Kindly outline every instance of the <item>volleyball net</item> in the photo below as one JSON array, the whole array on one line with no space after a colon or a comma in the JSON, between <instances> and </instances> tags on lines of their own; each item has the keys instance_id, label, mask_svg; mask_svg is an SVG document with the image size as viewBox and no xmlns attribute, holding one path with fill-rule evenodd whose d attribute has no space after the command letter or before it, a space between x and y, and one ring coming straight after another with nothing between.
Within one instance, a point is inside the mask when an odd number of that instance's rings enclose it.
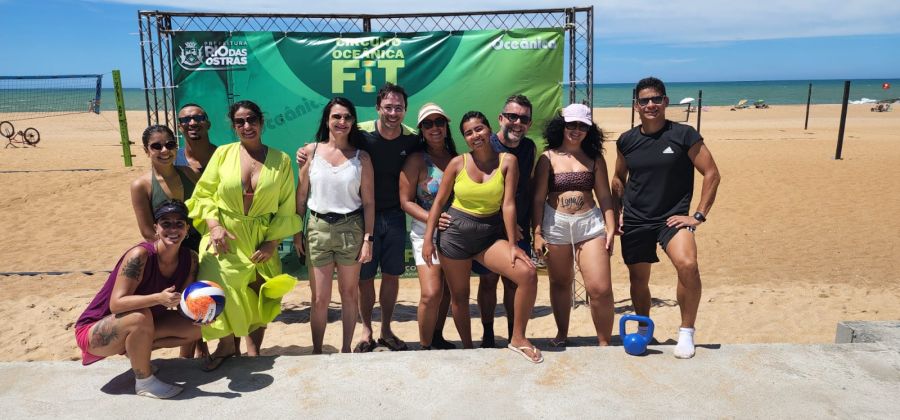
<instances>
[{"instance_id":1,"label":"volleyball net","mask_svg":"<svg viewBox=\"0 0 900 420\"><path fill-rule=\"evenodd\" d=\"M102 81L102 74L84 75L21 76L0 76L0 112L6 120L12 121L42 118L71 114L86 113L94 113L99 114L101 97Z\"/></svg>"}]
</instances>

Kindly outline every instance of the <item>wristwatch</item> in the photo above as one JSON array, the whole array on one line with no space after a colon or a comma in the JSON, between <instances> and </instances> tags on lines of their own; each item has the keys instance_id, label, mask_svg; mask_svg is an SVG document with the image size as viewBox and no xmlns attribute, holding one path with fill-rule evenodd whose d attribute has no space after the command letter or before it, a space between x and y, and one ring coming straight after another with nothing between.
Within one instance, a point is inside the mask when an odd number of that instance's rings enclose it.
<instances>
[{"instance_id":1,"label":"wristwatch","mask_svg":"<svg viewBox=\"0 0 900 420\"><path fill-rule=\"evenodd\" d=\"M364 241L373 242L374 242L374 236L371 234L364 234Z\"/></svg>"},{"instance_id":2,"label":"wristwatch","mask_svg":"<svg viewBox=\"0 0 900 420\"><path fill-rule=\"evenodd\" d=\"M693 218L702 223L706 221L706 219L705 215L701 212L698 211L694 213Z\"/></svg>"}]
</instances>

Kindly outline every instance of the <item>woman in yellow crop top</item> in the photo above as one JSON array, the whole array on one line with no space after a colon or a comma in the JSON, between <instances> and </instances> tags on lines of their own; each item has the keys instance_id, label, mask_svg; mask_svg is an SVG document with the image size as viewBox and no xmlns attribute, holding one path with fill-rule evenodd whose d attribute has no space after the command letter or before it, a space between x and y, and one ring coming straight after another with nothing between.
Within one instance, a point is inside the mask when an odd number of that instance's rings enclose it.
<instances>
[{"instance_id":1,"label":"woman in yellow crop top","mask_svg":"<svg viewBox=\"0 0 900 420\"><path fill-rule=\"evenodd\" d=\"M438 192L428 216L422 253L423 258L430 267L433 255L438 255L450 288L452 313L464 348L473 348L469 311L470 279L472 260L477 261L492 271L516 283L515 314L531 314L536 299L537 279L533 262L515 243L517 228L514 196L519 174L515 155L494 152L490 144L491 129L486 117L480 112L470 111L462 117L459 127L471 152L453 158L447 166ZM508 347L535 364L543 361L542 353L525 338L525 330L530 316L517 316L514 320L513 333ZM440 252L436 252L433 240L439 216L452 193L455 199L448 212L451 216L450 226L446 230L438 232L437 247Z\"/></svg>"}]
</instances>

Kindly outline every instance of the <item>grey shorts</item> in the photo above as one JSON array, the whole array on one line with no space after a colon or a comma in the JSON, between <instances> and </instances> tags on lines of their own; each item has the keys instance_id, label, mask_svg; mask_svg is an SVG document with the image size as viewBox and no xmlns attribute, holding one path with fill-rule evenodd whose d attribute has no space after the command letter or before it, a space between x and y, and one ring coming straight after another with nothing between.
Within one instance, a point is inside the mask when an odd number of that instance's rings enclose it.
<instances>
[{"instance_id":1,"label":"grey shorts","mask_svg":"<svg viewBox=\"0 0 900 420\"><path fill-rule=\"evenodd\" d=\"M578 214L569 214L558 212L545 202L541 233L546 243L556 245L564 245L577 244L597 237L606 235L605 224L600 208L595 207L588 211Z\"/></svg>"},{"instance_id":2,"label":"grey shorts","mask_svg":"<svg viewBox=\"0 0 900 420\"><path fill-rule=\"evenodd\" d=\"M469 214L451 207L448 211L451 217L450 227L443 231L438 230L438 237L437 242L439 251L443 256L453 259L469 259L490 247L496 241L504 238L503 233L503 222L501 213L485 217L480 217Z\"/></svg>"}]
</instances>

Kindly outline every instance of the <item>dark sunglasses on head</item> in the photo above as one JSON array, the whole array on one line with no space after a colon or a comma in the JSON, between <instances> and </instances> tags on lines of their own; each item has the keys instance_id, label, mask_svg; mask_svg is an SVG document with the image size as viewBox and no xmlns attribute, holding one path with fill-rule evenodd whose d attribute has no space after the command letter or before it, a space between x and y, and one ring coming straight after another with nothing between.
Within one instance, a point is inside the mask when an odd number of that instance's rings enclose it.
<instances>
[{"instance_id":1,"label":"dark sunglasses on head","mask_svg":"<svg viewBox=\"0 0 900 420\"><path fill-rule=\"evenodd\" d=\"M152 143L148 145L149 148L156 151L160 151L165 147L169 150L174 150L178 148L178 143L175 141L167 141L169 142L161 143Z\"/></svg>"},{"instance_id":2,"label":"dark sunglasses on head","mask_svg":"<svg viewBox=\"0 0 900 420\"><path fill-rule=\"evenodd\" d=\"M355 120L355 117L349 114L332 114L331 117L332 120L339 121L343 120L344 121L351 122Z\"/></svg>"},{"instance_id":3,"label":"dark sunglasses on head","mask_svg":"<svg viewBox=\"0 0 900 420\"><path fill-rule=\"evenodd\" d=\"M574 121L570 122L566 122L565 124L565 128L571 130L578 130L583 132L587 132L590 130L590 126L586 124L580 122Z\"/></svg>"},{"instance_id":4,"label":"dark sunglasses on head","mask_svg":"<svg viewBox=\"0 0 900 420\"><path fill-rule=\"evenodd\" d=\"M434 127L442 128L447 125L448 120L444 118L437 118L433 120L423 120L420 125L422 129L428 130Z\"/></svg>"},{"instance_id":5,"label":"dark sunglasses on head","mask_svg":"<svg viewBox=\"0 0 900 420\"><path fill-rule=\"evenodd\" d=\"M201 115L190 115L182 117L179 117L178 120L180 124L189 124L191 120L192 120L198 123L202 123L206 121L207 121L208 117L205 115L199 114Z\"/></svg>"},{"instance_id":6,"label":"dark sunglasses on head","mask_svg":"<svg viewBox=\"0 0 900 420\"><path fill-rule=\"evenodd\" d=\"M246 124L255 125L259 121L259 117L254 115L250 115L245 118L233 118L232 120L234 127L242 127Z\"/></svg>"},{"instance_id":7,"label":"dark sunglasses on head","mask_svg":"<svg viewBox=\"0 0 900 420\"><path fill-rule=\"evenodd\" d=\"M182 220L179 220L175 221L163 221L159 222L159 226L164 229L170 229L174 228L177 229L182 229L186 226L186 222Z\"/></svg>"},{"instance_id":8,"label":"dark sunglasses on head","mask_svg":"<svg viewBox=\"0 0 900 420\"><path fill-rule=\"evenodd\" d=\"M514 113L502 113L501 115L507 119L514 123L519 121L523 124L527 124L532 121L532 117L527 115L522 115Z\"/></svg>"},{"instance_id":9,"label":"dark sunglasses on head","mask_svg":"<svg viewBox=\"0 0 900 420\"><path fill-rule=\"evenodd\" d=\"M659 105L663 103L665 96L653 96L655 97L639 98L638 97L637 101L640 106L645 106L652 102L657 105Z\"/></svg>"}]
</instances>

